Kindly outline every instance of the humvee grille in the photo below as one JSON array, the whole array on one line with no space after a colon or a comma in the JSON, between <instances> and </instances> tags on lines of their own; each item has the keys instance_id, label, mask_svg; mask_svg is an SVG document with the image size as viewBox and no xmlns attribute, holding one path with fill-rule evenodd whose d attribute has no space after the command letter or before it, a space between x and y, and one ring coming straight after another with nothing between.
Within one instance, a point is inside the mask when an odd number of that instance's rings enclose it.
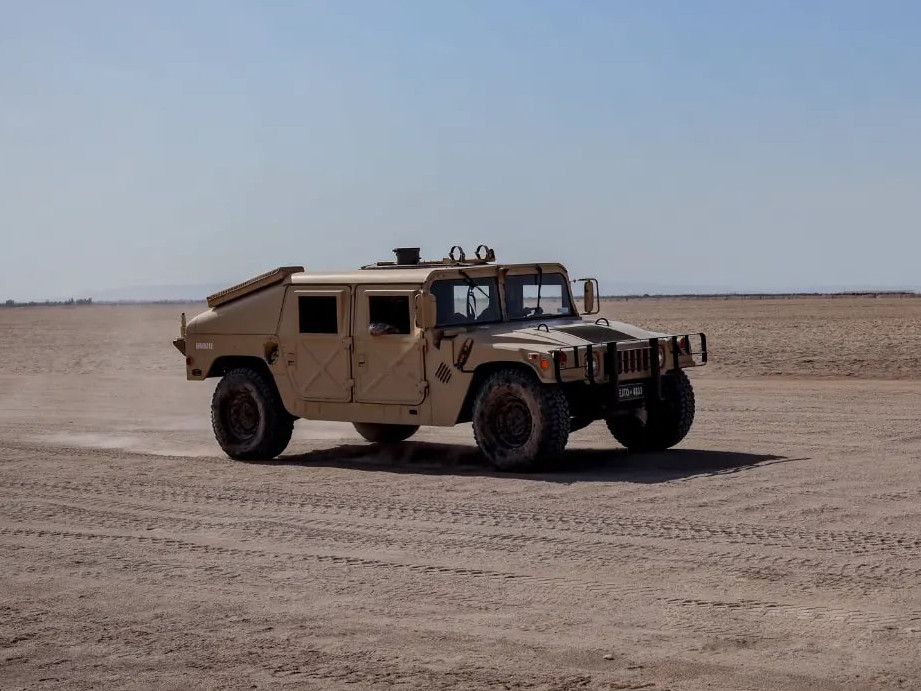
<instances>
[{"instance_id":1,"label":"humvee grille","mask_svg":"<svg viewBox=\"0 0 921 691\"><path fill-rule=\"evenodd\" d=\"M636 348L618 352L618 373L621 374L629 373L644 372L650 369L650 348Z\"/></svg>"}]
</instances>

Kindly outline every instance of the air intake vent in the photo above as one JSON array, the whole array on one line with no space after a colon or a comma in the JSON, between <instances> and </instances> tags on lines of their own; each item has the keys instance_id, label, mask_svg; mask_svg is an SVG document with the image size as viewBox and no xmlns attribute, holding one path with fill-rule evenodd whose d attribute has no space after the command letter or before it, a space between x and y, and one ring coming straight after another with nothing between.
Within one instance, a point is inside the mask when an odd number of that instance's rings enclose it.
<instances>
[{"instance_id":1,"label":"air intake vent","mask_svg":"<svg viewBox=\"0 0 921 691\"><path fill-rule=\"evenodd\" d=\"M441 363L435 372L436 376L442 383L446 384L450 381L452 374L451 370L445 363Z\"/></svg>"}]
</instances>

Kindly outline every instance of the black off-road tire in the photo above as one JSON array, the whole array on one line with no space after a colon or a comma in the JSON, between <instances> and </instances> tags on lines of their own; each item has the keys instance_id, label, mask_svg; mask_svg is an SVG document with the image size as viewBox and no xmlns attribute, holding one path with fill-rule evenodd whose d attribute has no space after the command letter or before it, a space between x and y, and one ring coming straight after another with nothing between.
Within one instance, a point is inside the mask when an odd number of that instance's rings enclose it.
<instances>
[{"instance_id":1,"label":"black off-road tire","mask_svg":"<svg viewBox=\"0 0 921 691\"><path fill-rule=\"evenodd\" d=\"M382 424L378 423L353 423L356 430L363 438L370 442L377 443L397 443L406 440L418 431L419 425Z\"/></svg>"},{"instance_id":2,"label":"black off-road tire","mask_svg":"<svg viewBox=\"0 0 921 691\"><path fill-rule=\"evenodd\" d=\"M569 407L561 388L541 384L532 373L519 369L509 368L500 370L490 375L482 382L473 404L473 429L477 445L494 467L502 471L525 472L549 465L561 457L568 440L570 425Z\"/></svg>"},{"instance_id":3,"label":"black off-road tire","mask_svg":"<svg viewBox=\"0 0 921 691\"><path fill-rule=\"evenodd\" d=\"M647 406L647 419L645 425L635 416L610 418L605 422L614 438L629 450L638 452L661 451L672 447L682 441L688 433L693 423L695 412L695 399L692 385L686 374L680 370L662 377L663 400Z\"/></svg>"},{"instance_id":4,"label":"black off-road tire","mask_svg":"<svg viewBox=\"0 0 921 691\"><path fill-rule=\"evenodd\" d=\"M292 435L295 417L288 413L281 400L274 382L268 374L252 368L242 367L229 371L218 384L212 398L212 425L217 442L228 456L236 460L269 460L281 454L287 446Z\"/></svg>"}]
</instances>

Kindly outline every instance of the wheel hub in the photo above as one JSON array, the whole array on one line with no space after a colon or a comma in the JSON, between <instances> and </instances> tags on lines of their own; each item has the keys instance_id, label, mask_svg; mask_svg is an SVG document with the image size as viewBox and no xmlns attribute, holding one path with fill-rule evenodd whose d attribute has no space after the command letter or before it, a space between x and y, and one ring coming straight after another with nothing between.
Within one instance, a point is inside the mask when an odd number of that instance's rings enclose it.
<instances>
[{"instance_id":1,"label":"wheel hub","mask_svg":"<svg viewBox=\"0 0 921 691\"><path fill-rule=\"evenodd\" d=\"M526 443L531 436L532 428L532 420L530 411L524 401L515 396L505 396L496 404L496 433L500 441L507 447L519 447Z\"/></svg>"},{"instance_id":2,"label":"wheel hub","mask_svg":"<svg viewBox=\"0 0 921 691\"><path fill-rule=\"evenodd\" d=\"M255 400L248 392L241 391L234 394L227 405L226 412L227 425L232 434L240 440L252 438L257 431L260 419L259 410Z\"/></svg>"}]
</instances>

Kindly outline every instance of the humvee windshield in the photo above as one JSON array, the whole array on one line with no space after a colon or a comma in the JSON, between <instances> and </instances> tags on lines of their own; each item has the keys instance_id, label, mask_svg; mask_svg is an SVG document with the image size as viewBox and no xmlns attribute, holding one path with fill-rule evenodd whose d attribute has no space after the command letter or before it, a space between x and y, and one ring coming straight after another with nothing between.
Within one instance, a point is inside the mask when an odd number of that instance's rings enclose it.
<instances>
[{"instance_id":1,"label":"humvee windshield","mask_svg":"<svg viewBox=\"0 0 921 691\"><path fill-rule=\"evenodd\" d=\"M529 319L537 317L549 318L556 317L570 317L574 315L567 283L565 276L559 273L547 273L539 274L508 275L506 279L506 304L509 320Z\"/></svg>"},{"instance_id":2,"label":"humvee windshield","mask_svg":"<svg viewBox=\"0 0 921 691\"><path fill-rule=\"evenodd\" d=\"M432 282L431 291L436 298L437 326L447 326L480 323L499 322L502 318L499 305L499 291L497 277L463 278L439 280Z\"/></svg>"}]
</instances>

